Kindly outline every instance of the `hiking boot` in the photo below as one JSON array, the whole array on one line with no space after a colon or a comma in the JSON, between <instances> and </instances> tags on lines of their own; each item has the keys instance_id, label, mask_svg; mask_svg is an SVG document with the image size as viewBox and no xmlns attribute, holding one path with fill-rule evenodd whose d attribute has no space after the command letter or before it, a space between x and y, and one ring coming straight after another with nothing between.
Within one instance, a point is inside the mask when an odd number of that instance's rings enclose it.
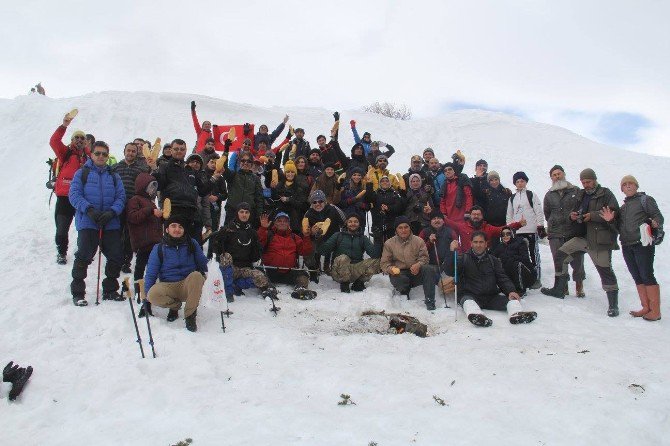
<instances>
[{"instance_id":1,"label":"hiking boot","mask_svg":"<svg viewBox=\"0 0 670 446\"><path fill-rule=\"evenodd\" d=\"M265 300L265 298L269 298L273 300L279 300L277 296L277 289L272 286L268 286L260 289L261 293L261 295Z\"/></svg>"},{"instance_id":2,"label":"hiking boot","mask_svg":"<svg viewBox=\"0 0 670 446\"><path fill-rule=\"evenodd\" d=\"M517 312L510 317L510 323L512 324L529 323L535 320L537 316L537 312Z\"/></svg>"},{"instance_id":3,"label":"hiking boot","mask_svg":"<svg viewBox=\"0 0 670 446\"><path fill-rule=\"evenodd\" d=\"M237 285L233 284L233 294L236 296L243 296L245 295L241 288Z\"/></svg>"},{"instance_id":4,"label":"hiking boot","mask_svg":"<svg viewBox=\"0 0 670 446\"><path fill-rule=\"evenodd\" d=\"M576 297L581 298L585 297L585 293L584 290L583 281L576 281L576 289L575 293Z\"/></svg>"},{"instance_id":5,"label":"hiking boot","mask_svg":"<svg viewBox=\"0 0 670 446\"><path fill-rule=\"evenodd\" d=\"M425 302L427 310L432 311L436 309L435 303L434 299L433 301L427 301Z\"/></svg>"},{"instance_id":6,"label":"hiking boot","mask_svg":"<svg viewBox=\"0 0 670 446\"><path fill-rule=\"evenodd\" d=\"M296 287L291 294L291 297L295 299L304 300L311 300L315 298L317 294L316 291L310 290L304 287Z\"/></svg>"},{"instance_id":7,"label":"hiking boot","mask_svg":"<svg viewBox=\"0 0 670 446\"><path fill-rule=\"evenodd\" d=\"M235 301L234 296L235 295L226 293L226 299L228 303L231 303Z\"/></svg>"},{"instance_id":8,"label":"hiking boot","mask_svg":"<svg viewBox=\"0 0 670 446\"><path fill-rule=\"evenodd\" d=\"M117 292L119 291L113 291L111 292L103 292L102 300L106 300L119 301L124 301L125 297L122 295Z\"/></svg>"},{"instance_id":9,"label":"hiking boot","mask_svg":"<svg viewBox=\"0 0 670 446\"><path fill-rule=\"evenodd\" d=\"M351 290L354 291L358 292L362 291L366 289L366 287L364 283L361 279L356 279L351 285Z\"/></svg>"},{"instance_id":10,"label":"hiking boot","mask_svg":"<svg viewBox=\"0 0 670 446\"><path fill-rule=\"evenodd\" d=\"M197 327L196 320L197 310L196 310L189 316L185 318L185 323L186 329L190 331L191 332L195 332L197 331Z\"/></svg>"},{"instance_id":11,"label":"hiking boot","mask_svg":"<svg viewBox=\"0 0 670 446\"><path fill-rule=\"evenodd\" d=\"M129 263L125 264L124 264L121 269L122 272L128 274L132 273L132 270Z\"/></svg>"},{"instance_id":12,"label":"hiking boot","mask_svg":"<svg viewBox=\"0 0 670 446\"><path fill-rule=\"evenodd\" d=\"M615 317L619 315L618 302L618 290L613 291L609 291L605 294L607 294L609 309L608 307L607 315L610 317Z\"/></svg>"},{"instance_id":13,"label":"hiking boot","mask_svg":"<svg viewBox=\"0 0 670 446\"><path fill-rule=\"evenodd\" d=\"M172 322L178 319L178 310L174 310L170 309L167 316L167 320L168 322Z\"/></svg>"},{"instance_id":14,"label":"hiking boot","mask_svg":"<svg viewBox=\"0 0 670 446\"><path fill-rule=\"evenodd\" d=\"M492 325L492 320L480 313L473 313L468 315L468 320L473 324L477 326L486 327L488 327Z\"/></svg>"},{"instance_id":15,"label":"hiking boot","mask_svg":"<svg viewBox=\"0 0 670 446\"><path fill-rule=\"evenodd\" d=\"M551 288L541 288L541 293L550 296L562 299L564 299L565 295L565 289L568 279L568 275L563 275L561 276L556 276L554 286Z\"/></svg>"},{"instance_id":16,"label":"hiking boot","mask_svg":"<svg viewBox=\"0 0 670 446\"><path fill-rule=\"evenodd\" d=\"M56 264L63 265L67 264L67 260L66 255L62 254L57 254Z\"/></svg>"},{"instance_id":17,"label":"hiking boot","mask_svg":"<svg viewBox=\"0 0 670 446\"><path fill-rule=\"evenodd\" d=\"M350 293L350 286L349 282L343 282L341 283L340 284L340 291L344 293Z\"/></svg>"},{"instance_id":18,"label":"hiking boot","mask_svg":"<svg viewBox=\"0 0 670 446\"><path fill-rule=\"evenodd\" d=\"M79 306L81 307L86 306L89 304L88 303L84 297L85 296L73 296L73 302L75 306Z\"/></svg>"}]
</instances>

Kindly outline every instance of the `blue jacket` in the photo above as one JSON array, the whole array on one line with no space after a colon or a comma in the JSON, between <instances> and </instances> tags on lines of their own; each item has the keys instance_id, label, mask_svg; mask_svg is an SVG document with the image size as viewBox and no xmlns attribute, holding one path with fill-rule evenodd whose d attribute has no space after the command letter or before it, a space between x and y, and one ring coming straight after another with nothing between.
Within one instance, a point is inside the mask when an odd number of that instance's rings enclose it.
<instances>
[{"instance_id":1,"label":"blue jacket","mask_svg":"<svg viewBox=\"0 0 670 446\"><path fill-rule=\"evenodd\" d=\"M71 183L68 196L70 202L76 211L75 218L75 225L77 230L90 229L99 229L96 223L92 221L85 212L91 207L99 211L114 210L115 216L103 229L108 230L120 229L120 221L119 216L123 211L126 199L125 193L122 181L118 174L112 173L110 166L98 167L89 158L84 165L89 171L86 184L82 184L82 169L77 170Z\"/></svg>"},{"instance_id":2,"label":"blue jacket","mask_svg":"<svg viewBox=\"0 0 670 446\"><path fill-rule=\"evenodd\" d=\"M364 153L366 157L370 152L371 148L371 142L366 142L361 139L357 131L356 127L352 127L352 131L355 143L359 143L362 144L364 148Z\"/></svg>"},{"instance_id":3,"label":"blue jacket","mask_svg":"<svg viewBox=\"0 0 670 446\"><path fill-rule=\"evenodd\" d=\"M147 264L145 276L145 288L147 294L158 278L162 282L177 282L183 280L191 273L195 271L206 273L208 269L207 264L207 259L200 246L194 239L189 239L194 248L194 253L189 253L188 246L184 243L172 247L161 242L155 245L152 250ZM162 265L158 252L159 247L163 249L163 258Z\"/></svg>"}]
</instances>

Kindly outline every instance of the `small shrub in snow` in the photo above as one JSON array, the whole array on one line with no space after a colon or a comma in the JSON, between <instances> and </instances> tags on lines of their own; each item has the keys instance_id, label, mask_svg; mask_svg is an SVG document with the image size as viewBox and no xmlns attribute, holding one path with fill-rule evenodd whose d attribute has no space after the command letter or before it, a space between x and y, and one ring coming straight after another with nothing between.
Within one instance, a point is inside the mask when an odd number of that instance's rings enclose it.
<instances>
[{"instance_id":1,"label":"small shrub in snow","mask_svg":"<svg viewBox=\"0 0 670 446\"><path fill-rule=\"evenodd\" d=\"M342 394L339 396L343 399L337 403L339 404L337 405L356 405L356 403L352 401L350 395L346 394Z\"/></svg>"},{"instance_id":2,"label":"small shrub in snow","mask_svg":"<svg viewBox=\"0 0 670 446\"><path fill-rule=\"evenodd\" d=\"M397 105L394 103L385 102L381 103L377 101L367 106L363 106L363 110L369 112L378 114L398 120L410 120L412 116L412 110L405 104Z\"/></svg>"}]
</instances>

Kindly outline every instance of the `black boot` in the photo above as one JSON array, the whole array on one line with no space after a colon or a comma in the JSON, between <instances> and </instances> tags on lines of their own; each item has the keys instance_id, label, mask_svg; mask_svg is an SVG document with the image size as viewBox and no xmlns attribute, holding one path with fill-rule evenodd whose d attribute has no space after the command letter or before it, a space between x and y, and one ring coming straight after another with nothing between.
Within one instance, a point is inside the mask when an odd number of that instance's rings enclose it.
<instances>
[{"instance_id":1,"label":"black boot","mask_svg":"<svg viewBox=\"0 0 670 446\"><path fill-rule=\"evenodd\" d=\"M425 302L427 310L432 311L436 309L434 300L426 300Z\"/></svg>"},{"instance_id":2,"label":"black boot","mask_svg":"<svg viewBox=\"0 0 670 446\"><path fill-rule=\"evenodd\" d=\"M565 291L569 277L568 275L563 275L561 276L556 276L554 286L551 288L541 288L541 293L547 295L562 299L564 299L565 295Z\"/></svg>"},{"instance_id":3,"label":"black boot","mask_svg":"<svg viewBox=\"0 0 670 446\"><path fill-rule=\"evenodd\" d=\"M191 332L195 332L197 331L197 327L196 320L197 310L196 310L189 316L185 318L185 324L187 329Z\"/></svg>"},{"instance_id":4,"label":"black boot","mask_svg":"<svg viewBox=\"0 0 670 446\"><path fill-rule=\"evenodd\" d=\"M351 290L358 292L366 289L366 287L363 281L364 280L358 279L351 284Z\"/></svg>"},{"instance_id":5,"label":"black boot","mask_svg":"<svg viewBox=\"0 0 670 446\"><path fill-rule=\"evenodd\" d=\"M477 326L486 327L488 327L492 325L492 320L487 317L483 314L479 313L473 313L468 315L468 320L473 324Z\"/></svg>"},{"instance_id":6,"label":"black boot","mask_svg":"<svg viewBox=\"0 0 670 446\"><path fill-rule=\"evenodd\" d=\"M66 255L62 254L57 254L57 258L56 263L60 265L63 265L67 264L67 260Z\"/></svg>"},{"instance_id":7,"label":"black boot","mask_svg":"<svg viewBox=\"0 0 670 446\"><path fill-rule=\"evenodd\" d=\"M350 286L349 282L344 282L340 283L340 288L341 292L346 293L350 293Z\"/></svg>"},{"instance_id":8,"label":"black boot","mask_svg":"<svg viewBox=\"0 0 670 446\"><path fill-rule=\"evenodd\" d=\"M139 319L148 315L153 316L151 304L149 301L145 301L142 305L138 314Z\"/></svg>"},{"instance_id":9,"label":"black boot","mask_svg":"<svg viewBox=\"0 0 670 446\"><path fill-rule=\"evenodd\" d=\"M613 291L609 291L606 293L607 295L609 307L607 313L608 317L615 317L619 315L618 302L618 289Z\"/></svg>"},{"instance_id":10,"label":"black boot","mask_svg":"<svg viewBox=\"0 0 670 446\"><path fill-rule=\"evenodd\" d=\"M176 310L170 309L167 316L167 320L168 322L172 322L176 320L178 317L178 310Z\"/></svg>"},{"instance_id":11,"label":"black boot","mask_svg":"<svg viewBox=\"0 0 670 446\"><path fill-rule=\"evenodd\" d=\"M102 299L105 300L120 301L124 301L125 297L122 295L117 292L119 291L112 291L110 292L103 292L103 296Z\"/></svg>"},{"instance_id":12,"label":"black boot","mask_svg":"<svg viewBox=\"0 0 670 446\"><path fill-rule=\"evenodd\" d=\"M261 293L261 295L264 299L269 297L270 299L275 300L279 300L277 296L277 291L275 287L271 285L266 286L260 289Z\"/></svg>"}]
</instances>

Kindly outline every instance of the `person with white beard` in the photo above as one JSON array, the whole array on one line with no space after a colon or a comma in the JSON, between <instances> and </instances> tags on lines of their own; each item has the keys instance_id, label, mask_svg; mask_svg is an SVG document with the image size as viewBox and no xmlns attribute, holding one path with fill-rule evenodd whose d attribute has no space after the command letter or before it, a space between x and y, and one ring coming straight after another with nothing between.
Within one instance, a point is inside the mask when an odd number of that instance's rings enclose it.
<instances>
[{"instance_id":1,"label":"person with white beard","mask_svg":"<svg viewBox=\"0 0 670 446\"><path fill-rule=\"evenodd\" d=\"M555 260L559 248L573 237L582 235L586 232L584 225L570 219L570 213L579 206L578 200L579 192L579 187L573 185L566 180L566 175L562 166L556 165L550 169L550 177L553 184L545 195L543 205L544 215L547 222L547 232L552 256ZM570 264L573 270L572 277L575 282L576 288L575 293L577 297L585 297L583 282L585 278L584 263L584 252L576 252Z\"/></svg>"}]
</instances>

